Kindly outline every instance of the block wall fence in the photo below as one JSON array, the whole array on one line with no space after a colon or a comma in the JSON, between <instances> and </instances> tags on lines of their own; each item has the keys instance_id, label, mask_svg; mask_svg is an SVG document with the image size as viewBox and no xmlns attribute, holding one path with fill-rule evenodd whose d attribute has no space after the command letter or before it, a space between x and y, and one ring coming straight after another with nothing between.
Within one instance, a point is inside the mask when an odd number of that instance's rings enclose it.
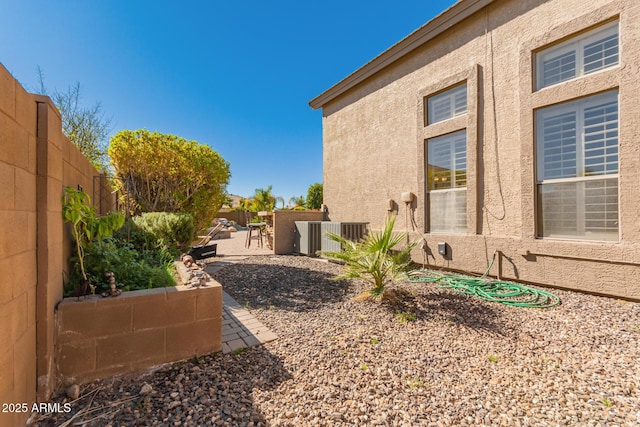
<instances>
[{"instance_id":1,"label":"block wall fence","mask_svg":"<svg viewBox=\"0 0 640 427\"><path fill-rule=\"evenodd\" d=\"M69 270L67 261L72 249L71 236L62 220L62 198L65 185L83 189L95 200L102 201L97 210L103 213L112 208L114 199L104 178L62 133L60 114L49 97L27 93L1 63L0 65L0 330L0 403L32 403L49 399L56 385L55 350L55 309L63 294L63 275ZM0 413L0 427L23 425L28 417L28 413Z\"/></svg>"}]
</instances>

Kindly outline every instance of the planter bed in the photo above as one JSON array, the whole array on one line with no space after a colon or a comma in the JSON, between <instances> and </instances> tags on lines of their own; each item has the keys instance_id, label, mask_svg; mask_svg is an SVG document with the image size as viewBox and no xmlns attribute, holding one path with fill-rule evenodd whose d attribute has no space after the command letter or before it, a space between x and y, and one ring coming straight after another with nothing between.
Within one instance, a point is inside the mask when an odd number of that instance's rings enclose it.
<instances>
[{"instance_id":1,"label":"planter bed","mask_svg":"<svg viewBox=\"0 0 640 427\"><path fill-rule=\"evenodd\" d=\"M63 299L57 307L56 316L56 359L58 379L61 384L84 383L98 379L144 370L154 366L220 351L221 347L222 286L210 279L204 287L196 288L181 286L126 292L117 297L107 297L91 296L80 302L75 297Z\"/></svg>"}]
</instances>

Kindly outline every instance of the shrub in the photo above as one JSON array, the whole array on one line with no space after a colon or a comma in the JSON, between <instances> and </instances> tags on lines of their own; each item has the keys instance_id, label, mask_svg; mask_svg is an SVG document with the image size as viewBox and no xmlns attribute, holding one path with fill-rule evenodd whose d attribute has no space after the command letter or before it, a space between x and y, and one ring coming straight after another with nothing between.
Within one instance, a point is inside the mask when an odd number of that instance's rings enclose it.
<instances>
[{"instance_id":1,"label":"shrub","mask_svg":"<svg viewBox=\"0 0 640 427\"><path fill-rule=\"evenodd\" d=\"M96 287L96 293L109 290L109 285L104 273L109 271L113 272L119 288L126 291L171 286L175 286L176 282L172 275L173 259L165 250L164 254L161 250L139 252L134 249L133 245L120 242L114 238L110 238L100 241L95 241L88 244L85 250L85 263L88 277ZM75 264L70 277L81 275L77 264Z\"/></svg>"},{"instance_id":2,"label":"shrub","mask_svg":"<svg viewBox=\"0 0 640 427\"><path fill-rule=\"evenodd\" d=\"M129 244L136 250L141 252L155 249L158 245L157 240L154 234L148 231L144 230L135 223L130 217L121 228L112 235L121 245Z\"/></svg>"},{"instance_id":3,"label":"shrub","mask_svg":"<svg viewBox=\"0 0 640 427\"><path fill-rule=\"evenodd\" d=\"M135 226L137 235L147 240L147 246L150 243L148 239L152 240L154 246L164 246L182 249L186 248L193 239L194 233L194 226L193 217L187 213L176 213L155 212L151 213L144 213L139 216L133 217L132 221Z\"/></svg>"}]
</instances>

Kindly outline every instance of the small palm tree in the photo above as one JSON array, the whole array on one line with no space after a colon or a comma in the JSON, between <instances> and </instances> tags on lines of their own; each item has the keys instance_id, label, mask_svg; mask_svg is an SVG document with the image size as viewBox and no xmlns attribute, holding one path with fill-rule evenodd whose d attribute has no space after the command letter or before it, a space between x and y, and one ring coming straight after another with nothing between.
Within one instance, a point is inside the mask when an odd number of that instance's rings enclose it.
<instances>
[{"instance_id":1,"label":"small palm tree","mask_svg":"<svg viewBox=\"0 0 640 427\"><path fill-rule=\"evenodd\" d=\"M305 197L301 195L302 196L294 196L289 199L289 204L293 206L294 207L304 207L305 205Z\"/></svg>"},{"instance_id":2,"label":"small palm tree","mask_svg":"<svg viewBox=\"0 0 640 427\"><path fill-rule=\"evenodd\" d=\"M327 233L329 238L341 244L343 248L341 252L325 252L324 255L343 261L346 265L346 271L342 274L335 277L335 279L359 278L367 281L373 286L365 292L366 296L380 302L385 297L385 288L387 284L401 279L411 262L410 252L415 246L416 242L409 242L402 249L394 250L395 247L408 238L408 233L393 233L396 216L392 216L385 221L384 229L378 232L371 232L361 241L351 241L333 233Z\"/></svg>"},{"instance_id":3,"label":"small palm tree","mask_svg":"<svg viewBox=\"0 0 640 427\"><path fill-rule=\"evenodd\" d=\"M276 198L272 193L272 186L270 185L265 189L259 188L255 190L255 193L253 198L257 211L273 211L276 202Z\"/></svg>"}]
</instances>

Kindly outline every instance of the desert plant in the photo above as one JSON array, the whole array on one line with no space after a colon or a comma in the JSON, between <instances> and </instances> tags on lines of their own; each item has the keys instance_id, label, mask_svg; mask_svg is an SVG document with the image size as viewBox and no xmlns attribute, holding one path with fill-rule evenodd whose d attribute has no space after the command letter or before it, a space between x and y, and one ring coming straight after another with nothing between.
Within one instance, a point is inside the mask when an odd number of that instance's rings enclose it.
<instances>
[{"instance_id":1,"label":"desert plant","mask_svg":"<svg viewBox=\"0 0 640 427\"><path fill-rule=\"evenodd\" d=\"M302 194L301 196L294 196L289 199L289 204L295 208L305 208L305 204L306 202L305 198Z\"/></svg>"},{"instance_id":2,"label":"desert plant","mask_svg":"<svg viewBox=\"0 0 640 427\"><path fill-rule=\"evenodd\" d=\"M394 282L402 278L411 261L410 252L415 246L416 242L409 242L400 250L393 249L408 238L407 232L393 233L396 216L391 216L385 222L383 230L369 233L362 241L354 241L348 240L339 235L332 233L327 233L328 237L342 245L342 252L324 252L323 255L342 261L346 264L346 271L334 279L359 278L367 281L373 286L365 292L367 296L378 301L383 300L386 285L390 282Z\"/></svg>"},{"instance_id":3,"label":"desert plant","mask_svg":"<svg viewBox=\"0 0 640 427\"><path fill-rule=\"evenodd\" d=\"M272 211L275 206L277 197L272 194L272 185L270 185L265 189L259 188L255 189L255 193L253 197L254 204L257 211Z\"/></svg>"},{"instance_id":4,"label":"desert plant","mask_svg":"<svg viewBox=\"0 0 640 427\"><path fill-rule=\"evenodd\" d=\"M406 377L405 380L406 385L411 389L422 388L424 388L428 386L421 378L415 377Z\"/></svg>"},{"instance_id":5,"label":"desert plant","mask_svg":"<svg viewBox=\"0 0 640 427\"><path fill-rule=\"evenodd\" d=\"M85 253L87 245L94 241L100 241L105 238L111 236L113 232L122 226L124 222L124 216L120 213L114 212L102 217L97 216L95 212L95 208L91 205L89 196L81 190L77 190L66 186L63 198L63 219L71 224L73 237L76 243L76 254L81 273L82 279L86 282L88 278L85 268Z\"/></svg>"}]
</instances>

